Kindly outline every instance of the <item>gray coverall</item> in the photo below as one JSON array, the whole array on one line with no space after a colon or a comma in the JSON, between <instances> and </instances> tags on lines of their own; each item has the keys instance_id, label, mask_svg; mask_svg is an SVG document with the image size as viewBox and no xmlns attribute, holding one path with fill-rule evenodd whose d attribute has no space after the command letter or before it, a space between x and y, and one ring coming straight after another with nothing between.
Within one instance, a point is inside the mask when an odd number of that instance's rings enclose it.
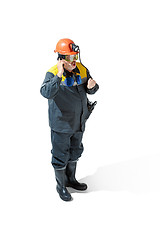
<instances>
[{"instance_id":1,"label":"gray coverall","mask_svg":"<svg viewBox=\"0 0 160 240\"><path fill-rule=\"evenodd\" d=\"M94 94L99 88L98 83L91 89L87 89L87 82L90 77L88 70L86 68L87 77L83 79L81 84L75 84L70 87L66 86L57 75L55 75L51 72L47 72L43 83L41 87L40 91L43 96L48 99L49 125L51 129L51 133L52 151L51 149L52 157L52 164L55 169L62 169L66 167L68 161L77 161L81 155L83 151L82 137L85 129L85 123L91 113L88 108L88 101L86 93L90 94ZM72 75L74 79L74 72L80 72L77 66ZM67 74L66 70L63 75Z\"/></svg>"}]
</instances>

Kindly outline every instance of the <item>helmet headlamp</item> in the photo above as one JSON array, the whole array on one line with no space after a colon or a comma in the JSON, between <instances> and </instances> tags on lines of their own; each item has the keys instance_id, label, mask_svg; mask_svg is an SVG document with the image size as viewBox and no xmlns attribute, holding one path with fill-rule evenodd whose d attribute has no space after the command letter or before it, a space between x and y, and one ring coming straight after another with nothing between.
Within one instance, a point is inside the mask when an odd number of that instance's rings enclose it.
<instances>
[{"instance_id":1,"label":"helmet headlamp","mask_svg":"<svg viewBox=\"0 0 160 240\"><path fill-rule=\"evenodd\" d=\"M78 52L79 50L79 46L73 43L72 45L71 43L72 49L74 52Z\"/></svg>"}]
</instances>

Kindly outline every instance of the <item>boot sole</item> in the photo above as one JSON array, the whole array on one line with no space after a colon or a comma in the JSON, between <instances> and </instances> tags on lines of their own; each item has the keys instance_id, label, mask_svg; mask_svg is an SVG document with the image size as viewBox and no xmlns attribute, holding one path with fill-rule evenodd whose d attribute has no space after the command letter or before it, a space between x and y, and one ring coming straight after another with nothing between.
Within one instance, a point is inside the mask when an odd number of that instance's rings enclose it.
<instances>
[{"instance_id":1,"label":"boot sole","mask_svg":"<svg viewBox=\"0 0 160 240\"><path fill-rule=\"evenodd\" d=\"M67 184L67 187L70 187L76 190L83 191L87 190L87 186L84 188L83 189L70 184Z\"/></svg>"}]
</instances>

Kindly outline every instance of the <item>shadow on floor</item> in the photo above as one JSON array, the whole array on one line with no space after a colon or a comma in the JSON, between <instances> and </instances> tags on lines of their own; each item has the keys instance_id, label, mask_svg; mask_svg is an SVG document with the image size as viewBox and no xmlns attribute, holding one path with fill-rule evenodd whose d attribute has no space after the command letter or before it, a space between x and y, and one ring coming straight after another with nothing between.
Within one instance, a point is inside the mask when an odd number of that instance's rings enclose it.
<instances>
[{"instance_id":1,"label":"shadow on floor","mask_svg":"<svg viewBox=\"0 0 160 240\"><path fill-rule=\"evenodd\" d=\"M127 191L135 193L146 193L156 189L156 191L160 191L160 187L159 185L160 181L159 172L159 167L160 157L158 156L148 157L144 157L140 158L113 164L114 165L108 165L99 167L95 173L84 178L79 180L80 182L84 182L88 184L88 189L84 193L99 191ZM70 189L70 193L79 192L73 189Z\"/></svg>"}]
</instances>

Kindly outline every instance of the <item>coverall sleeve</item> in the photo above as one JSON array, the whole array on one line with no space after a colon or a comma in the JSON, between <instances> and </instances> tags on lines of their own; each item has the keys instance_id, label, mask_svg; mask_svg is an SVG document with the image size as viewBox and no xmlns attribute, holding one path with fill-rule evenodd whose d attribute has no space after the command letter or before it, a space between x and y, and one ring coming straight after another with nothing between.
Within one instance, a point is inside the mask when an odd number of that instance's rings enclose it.
<instances>
[{"instance_id":1,"label":"coverall sleeve","mask_svg":"<svg viewBox=\"0 0 160 240\"><path fill-rule=\"evenodd\" d=\"M60 78L56 75L52 74L54 73L48 72L47 72L43 83L41 87L40 92L42 95L44 97L48 99L52 99L53 98L57 95L59 88L62 78Z\"/></svg>"},{"instance_id":2,"label":"coverall sleeve","mask_svg":"<svg viewBox=\"0 0 160 240\"><path fill-rule=\"evenodd\" d=\"M93 88L89 89L87 88L86 92L89 94L93 94L97 92L99 88L99 86L96 82L96 84Z\"/></svg>"},{"instance_id":3,"label":"coverall sleeve","mask_svg":"<svg viewBox=\"0 0 160 240\"><path fill-rule=\"evenodd\" d=\"M99 88L99 86L96 82L96 84L93 88L89 89L88 89L86 85L86 91L88 94L92 94L96 93ZM87 82L88 84L88 80L91 78L92 78L88 69L87 70Z\"/></svg>"}]
</instances>

